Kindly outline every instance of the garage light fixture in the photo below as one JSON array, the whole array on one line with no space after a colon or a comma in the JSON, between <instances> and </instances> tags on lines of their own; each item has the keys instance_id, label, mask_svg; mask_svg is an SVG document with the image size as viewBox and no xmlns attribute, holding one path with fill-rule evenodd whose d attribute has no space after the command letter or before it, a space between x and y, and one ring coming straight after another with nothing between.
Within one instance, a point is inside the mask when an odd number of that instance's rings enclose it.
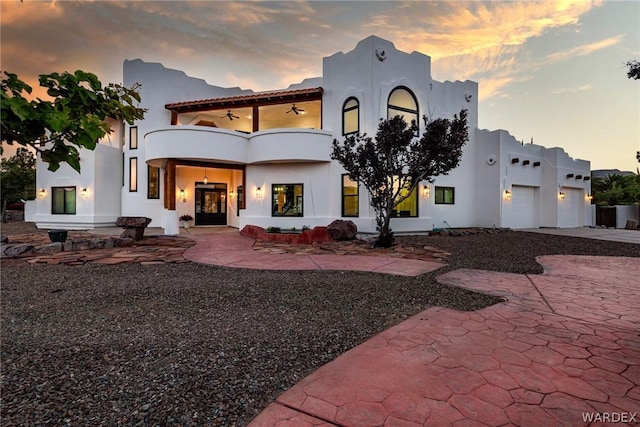
<instances>
[{"instance_id":1,"label":"garage light fixture","mask_svg":"<svg viewBox=\"0 0 640 427\"><path fill-rule=\"evenodd\" d=\"M46 194L46 192L44 188L42 188L39 190L39 194L40 198L44 198Z\"/></svg>"},{"instance_id":2,"label":"garage light fixture","mask_svg":"<svg viewBox=\"0 0 640 427\"><path fill-rule=\"evenodd\" d=\"M512 195L511 191L505 189L503 197L506 200L511 200Z\"/></svg>"},{"instance_id":3,"label":"garage light fixture","mask_svg":"<svg viewBox=\"0 0 640 427\"><path fill-rule=\"evenodd\" d=\"M559 199L561 199L561 200L565 198L566 197L564 192L560 191L558 194Z\"/></svg>"},{"instance_id":4,"label":"garage light fixture","mask_svg":"<svg viewBox=\"0 0 640 427\"><path fill-rule=\"evenodd\" d=\"M261 199L262 197L262 192L261 187L257 187L256 189L256 193L255 194L257 199Z\"/></svg>"},{"instance_id":5,"label":"garage light fixture","mask_svg":"<svg viewBox=\"0 0 640 427\"><path fill-rule=\"evenodd\" d=\"M423 196L428 198L430 195L430 187L428 185L424 185L423 190Z\"/></svg>"}]
</instances>

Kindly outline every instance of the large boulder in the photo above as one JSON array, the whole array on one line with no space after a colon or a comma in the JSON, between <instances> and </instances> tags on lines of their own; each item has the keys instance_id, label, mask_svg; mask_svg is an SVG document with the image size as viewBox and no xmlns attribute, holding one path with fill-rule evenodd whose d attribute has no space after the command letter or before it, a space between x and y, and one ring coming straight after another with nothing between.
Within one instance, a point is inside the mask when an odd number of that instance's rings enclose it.
<instances>
[{"instance_id":1,"label":"large boulder","mask_svg":"<svg viewBox=\"0 0 640 427\"><path fill-rule=\"evenodd\" d=\"M121 227L125 229L120 237L123 238L129 238L135 241L143 239L145 229L151 221L151 219L146 217L118 217L116 221L116 226Z\"/></svg>"},{"instance_id":2,"label":"large boulder","mask_svg":"<svg viewBox=\"0 0 640 427\"><path fill-rule=\"evenodd\" d=\"M327 226L327 231L329 235L332 239L337 241L354 240L357 234L357 227L353 221L347 220L335 220Z\"/></svg>"}]
</instances>

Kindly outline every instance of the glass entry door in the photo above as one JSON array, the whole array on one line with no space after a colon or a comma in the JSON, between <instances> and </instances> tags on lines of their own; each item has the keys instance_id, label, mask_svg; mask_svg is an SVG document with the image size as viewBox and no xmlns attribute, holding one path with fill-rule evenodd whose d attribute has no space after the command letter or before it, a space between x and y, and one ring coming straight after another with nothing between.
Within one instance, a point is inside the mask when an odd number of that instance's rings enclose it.
<instances>
[{"instance_id":1,"label":"glass entry door","mask_svg":"<svg viewBox=\"0 0 640 427\"><path fill-rule=\"evenodd\" d=\"M226 184L224 189L216 188L196 188L195 193L195 225L227 225L226 198ZM216 185L221 187L221 184Z\"/></svg>"}]
</instances>

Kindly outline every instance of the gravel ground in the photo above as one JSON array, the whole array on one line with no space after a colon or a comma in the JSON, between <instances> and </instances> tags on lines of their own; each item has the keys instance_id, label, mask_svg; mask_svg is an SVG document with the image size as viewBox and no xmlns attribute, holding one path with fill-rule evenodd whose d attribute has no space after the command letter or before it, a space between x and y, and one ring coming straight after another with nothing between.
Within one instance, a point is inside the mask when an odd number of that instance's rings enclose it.
<instances>
[{"instance_id":1,"label":"gravel ground","mask_svg":"<svg viewBox=\"0 0 640 427\"><path fill-rule=\"evenodd\" d=\"M245 425L269 402L312 371L375 334L435 304L468 311L496 303L496 298L436 283L435 276L456 268L480 268L502 271L536 273L542 271L533 257L544 254L572 254L640 256L640 245L627 244L515 232L497 234L450 237L402 236L402 242L436 246L452 253L450 266L434 273L411 278L352 272L282 272L229 269L191 263L140 266L135 264L66 266L33 265L14 260L1 261L2 378L1 413L2 425L142 425L224 426Z\"/></svg>"}]
</instances>

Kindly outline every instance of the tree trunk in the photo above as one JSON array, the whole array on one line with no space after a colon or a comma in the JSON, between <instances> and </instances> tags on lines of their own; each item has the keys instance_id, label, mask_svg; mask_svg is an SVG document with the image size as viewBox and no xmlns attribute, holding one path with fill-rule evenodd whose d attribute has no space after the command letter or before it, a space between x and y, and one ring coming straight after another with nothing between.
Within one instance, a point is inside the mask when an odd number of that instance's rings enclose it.
<instances>
[{"instance_id":1,"label":"tree trunk","mask_svg":"<svg viewBox=\"0 0 640 427\"><path fill-rule=\"evenodd\" d=\"M380 218L377 218L379 235L375 243L374 242L374 247L379 247L388 248L394 245L394 236L392 231L390 228L390 218L391 210L390 208L385 211L387 212L382 212Z\"/></svg>"}]
</instances>

